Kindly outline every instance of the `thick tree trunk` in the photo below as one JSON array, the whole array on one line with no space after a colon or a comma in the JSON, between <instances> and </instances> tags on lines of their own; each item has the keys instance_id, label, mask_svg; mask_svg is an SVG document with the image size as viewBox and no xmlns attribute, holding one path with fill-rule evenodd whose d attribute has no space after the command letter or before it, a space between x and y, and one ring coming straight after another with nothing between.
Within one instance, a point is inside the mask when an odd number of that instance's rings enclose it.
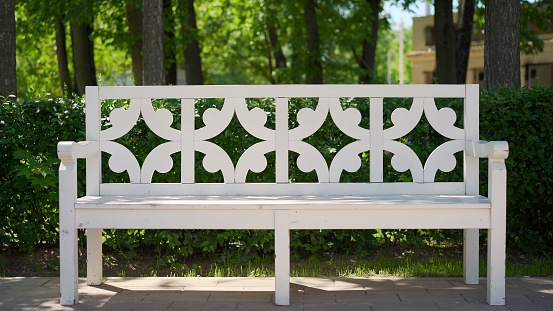
<instances>
[{"instance_id":1,"label":"thick tree trunk","mask_svg":"<svg viewBox=\"0 0 553 311\"><path fill-rule=\"evenodd\" d=\"M172 0L163 0L163 17L166 22L166 26L164 26L164 56L165 78L165 84L170 85L177 85L177 71L176 52L175 31L174 27L175 23L175 20L172 7Z\"/></svg>"},{"instance_id":2,"label":"thick tree trunk","mask_svg":"<svg viewBox=\"0 0 553 311\"><path fill-rule=\"evenodd\" d=\"M306 30L307 42L307 58L308 56L306 75L308 84L323 84L323 76L322 53L319 38L316 9L314 0L305 0L304 5L304 18Z\"/></svg>"},{"instance_id":3,"label":"thick tree trunk","mask_svg":"<svg viewBox=\"0 0 553 311\"><path fill-rule=\"evenodd\" d=\"M93 42L90 37L92 30L91 26L87 24L82 24L73 20L70 24L71 28L71 33L73 57L75 81L75 93L80 96L84 95L86 86L93 86L97 85L94 57L94 49Z\"/></svg>"},{"instance_id":4,"label":"thick tree trunk","mask_svg":"<svg viewBox=\"0 0 553 311\"><path fill-rule=\"evenodd\" d=\"M17 96L16 69L16 35L15 12L15 0L2 0L0 3L0 97L6 97L10 95L14 95Z\"/></svg>"},{"instance_id":5,"label":"thick tree trunk","mask_svg":"<svg viewBox=\"0 0 553 311\"><path fill-rule=\"evenodd\" d=\"M201 52L198 40L197 32L196 17L194 6L194 0L186 0L186 29L185 34L188 39L184 49L184 60L186 80L188 85L201 85L204 83L203 78L201 58Z\"/></svg>"},{"instance_id":6,"label":"thick tree trunk","mask_svg":"<svg viewBox=\"0 0 553 311\"><path fill-rule=\"evenodd\" d=\"M379 20L380 6L380 0L366 0L369 5L371 9L371 30L368 37L365 38L362 43L362 53L361 58L359 61L359 68L361 69L361 73L359 79L359 84L367 84L372 82L376 74L375 69L376 48L378 37Z\"/></svg>"},{"instance_id":7,"label":"thick tree trunk","mask_svg":"<svg viewBox=\"0 0 553 311\"><path fill-rule=\"evenodd\" d=\"M164 75L164 68L163 37L163 4L162 0L143 0L144 17L143 24L143 30L144 34L143 41L143 85L163 85Z\"/></svg>"},{"instance_id":8,"label":"thick tree trunk","mask_svg":"<svg viewBox=\"0 0 553 311\"><path fill-rule=\"evenodd\" d=\"M129 29L130 39L130 52L132 63L132 69L135 85L143 85L143 59L142 55L143 45L143 13L137 6L136 1L127 1L126 7L127 25Z\"/></svg>"},{"instance_id":9,"label":"thick tree trunk","mask_svg":"<svg viewBox=\"0 0 553 311\"><path fill-rule=\"evenodd\" d=\"M456 32L456 66L457 72L456 79L458 84L462 84L466 83L466 78L471 45L474 21L475 4L475 0L461 0L459 3L459 8Z\"/></svg>"},{"instance_id":10,"label":"thick tree trunk","mask_svg":"<svg viewBox=\"0 0 553 311\"><path fill-rule=\"evenodd\" d=\"M62 93L71 98L74 91L72 86L71 79L68 67L68 63L66 41L66 32L65 25L60 18L57 18L55 22L56 28L56 53L57 57L58 69L60 80Z\"/></svg>"},{"instance_id":11,"label":"thick tree trunk","mask_svg":"<svg viewBox=\"0 0 553 311\"><path fill-rule=\"evenodd\" d=\"M521 84L520 75L520 2L517 0L487 0L485 10L484 68L485 76L485 88L489 90L505 85L511 87L520 88Z\"/></svg>"},{"instance_id":12,"label":"thick tree trunk","mask_svg":"<svg viewBox=\"0 0 553 311\"><path fill-rule=\"evenodd\" d=\"M435 69L437 83L442 84L453 84L457 82L456 73L456 54L455 31L453 23L452 0L435 0L434 30L436 46L436 71Z\"/></svg>"}]
</instances>

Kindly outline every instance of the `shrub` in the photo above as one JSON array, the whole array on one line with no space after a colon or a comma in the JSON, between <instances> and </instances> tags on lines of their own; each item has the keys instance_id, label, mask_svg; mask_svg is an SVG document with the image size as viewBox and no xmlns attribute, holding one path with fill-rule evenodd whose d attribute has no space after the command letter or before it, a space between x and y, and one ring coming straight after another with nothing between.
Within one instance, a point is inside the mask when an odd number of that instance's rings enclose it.
<instances>
[{"instance_id":1,"label":"shrub","mask_svg":"<svg viewBox=\"0 0 553 311\"><path fill-rule=\"evenodd\" d=\"M58 211L56 143L61 140L84 140L84 104L82 99L73 100L41 98L36 100L23 100L3 103L0 110L0 244L28 251L39 245L56 243L58 238ZM551 254L553 247L553 154L552 146L553 128L553 87L539 87L519 90L505 88L490 92L481 90L481 138L488 140L507 140L510 145L510 154L507 160L508 178L508 245L529 254ZM215 255L219 258L273 255L273 231L262 230L105 230L106 247L131 251L140 246L153 247L161 256L169 252L184 257L194 254ZM383 243L394 243L420 245L433 241L461 241L462 237L459 231L447 230L306 230L291 232L291 245L293 256L319 255L329 252L363 255ZM257 140L239 127L236 119L214 142L228 150L236 164L237 157ZM132 147L140 162L160 141L140 119L131 133L121 138L119 142ZM343 145L350 141L333 126L324 126L308 140L321 151L327 160L333 157L337 149L324 144L330 139L334 144ZM406 139L423 143L412 147L423 160L429 155L424 149L432 150L444 140L423 121ZM344 174L343 180L355 182L368 180L368 154L363 154L361 172L357 174ZM302 173L294 166L297 155L291 154L290 177L298 181L315 181L315 173ZM201 168L202 155L198 153L196 178L199 182L222 181L222 176L209 174ZM262 174L248 174L248 182L274 182L274 169L268 160L269 166ZM392 171L388 155L384 169L389 181L409 181L410 175ZM173 158L176 169L164 176L155 173L153 182L167 179L178 183L180 155ZM357 99L342 104L358 107L363 113L362 126L368 127L367 100ZM436 175L439 181L458 180L462 177L462 164L451 173ZM175 112L175 120L179 120L179 102L155 102ZM124 174L106 173L103 177L106 182L122 181L129 178ZM313 105L309 100L292 101L290 112L294 113L302 107ZM211 106L220 107L221 103L216 100L207 100L199 103L199 113ZM391 107L409 107L410 100L392 99ZM272 100L250 101L250 106L272 107ZM482 165L482 193L486 192L486 165ZM463 107L459 100L447 104L458 111ZM274 114L268 113L268 127L274 126ZM109 102L109 109L127 102ZM83 166L80 162L80 176L84 176ZM204 126L198 117L196 127ZM108 126L109 120L104 118L103 125ZM392 109L385 112L388 120ZM181 122L175 121L175 127L179 128Z\"/></svg>"},{"instance_id":2,"label":"shrub","mask_svg":"<svg viewBox=\"0 0 553 311\"><path fill-rule=\"evenodd\" d=\"M15 102L7 101L3 102L0 111L0 245L17 246L20 250L28 251L39 245L56 243L58 238L58 215L57 168L59 163L56 153L56 143L61 140L84 140L84 106L81 100L41 98L36 100L20 100Z\"/></svg>"},{"instance_id":3,"label":"shrub","mask_svg":"<svg viewBox=\"0 0 553 311\"><path fill-rule=\"evenodd\" d=\"M507 88L502 88L494 92L481 91L481 138L488 140L505 140L509 142L510 153L506 163L508 175L507 228L508 245L519 249L526 253L539 254L552 254L553 248L553 87L535 87L531 89L523 88L519 90Z\"/></svg>"}]
</instances>

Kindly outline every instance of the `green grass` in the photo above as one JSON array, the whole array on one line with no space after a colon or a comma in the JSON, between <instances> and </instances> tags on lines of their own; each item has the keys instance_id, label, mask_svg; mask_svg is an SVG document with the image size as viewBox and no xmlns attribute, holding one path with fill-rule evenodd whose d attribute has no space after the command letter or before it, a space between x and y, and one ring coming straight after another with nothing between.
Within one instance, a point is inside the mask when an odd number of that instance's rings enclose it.
<instances>
[{"instance_id":1,"label":"green grass","mask_svg":"<svg viewBox=\"0 0 553 311\"><path fill-rule=\"evenodd\" d=\"M368 260L364 259L360 260L323 260L313 259L296 261L292 263L290 273L292 277L363 277L384 276L407 277L461 277L463 272L462 260L452 258L444 258L432 256L424 259L377 257ZM214 263L207 267L195 265L191 267L184 265L176 269L172 268L168 275L161 275L155 271L146 276L167 276L190 277L202 276L207 277L267 277L274 276L274 265L266 260L246 263L231 262L221 263ZM553 259L528 259L518 262L506 262L506 277L540 277L553 276ZM480 276L486 277L486 262L483 258L480 262Z\"/></svg>"}]
</instances>

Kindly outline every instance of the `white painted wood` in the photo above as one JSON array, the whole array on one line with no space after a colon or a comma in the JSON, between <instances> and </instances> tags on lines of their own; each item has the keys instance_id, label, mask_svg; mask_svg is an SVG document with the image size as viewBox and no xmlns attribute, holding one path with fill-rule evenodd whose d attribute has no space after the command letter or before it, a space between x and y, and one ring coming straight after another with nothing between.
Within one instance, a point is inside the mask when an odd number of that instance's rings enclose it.
<instances>
[{"instance_id":1,"label":"white painted wood","mask_svg":"<svg viewBox=\"0 0 553 311\"><path fill-rule=\"evenodd\" d=\"M181 99L181 166L181 183L190 184L195 182L195 146L194 142L195 126L195 109L194 99Z\"/></svg>"},{"instance_id":2,"label":"white painted wood","mask_svg":"<svg viewBox=\"0 0 553 311\"><path fill-rule=\"evenodd\" d=\"M334 209L290 209L290 229L294 230L305 229L376 229L380 228L397 229L441 229L488 228L490 223L490 208L458 209L395 209L391 208L371 209L346 209L342 207ZM77 210L77 228L84 228L101 226L107 229L130 229L134 228L149 229L274 229L274 209L207 209L203 210L169 209L130 209L86 208ZM426 213L427 217L420 217Z\"/></svg>"},{"instance_id":3,"label":"white painted wood","mask_svg":"<svg viewBox=\"0 0 553 311\"><path fill-rule=\"evenodd\" d=\"M479 141L479 87L476 85L466 85L466 96L464 102L464 119L463 119L465 131L465 139L468 141ZM464 179L466 183L466 194L475 194L479 193L479 159L480 155L475 155L465 151L464 160Z\"/></svg>"},{"instance_id":4,"label":"white painted wood","mask_svg":"<svg viewBox=\"0 0 553 311\"><path fill-rule=\"evenodd\" d=\"M219 110L214 108L210 108L205 111L202 117L205 126L196 130L195 129L194 138L197 141L201 141L210 139L220 134L224 130L226 129L231 121L234 114L236 100L227 98L224 102L223 107Z\"/></svg>"},{"instance_id":5,"label":"white painted wood","mask_svg":"<svg viewBox=\"0 0 553 311\"><path fill-rule=\"evenodd\" d=\"M422 228L427 229L450 229L477 228L485 228L489 226L490 222L489 208L477 209L401 209L389 208L357 210L341 207L343 208L333 210L313 209L309 210L301 209L290 211L290 230L305 229L383 229L418 229Z\"/></svg>"},{"instance_id":6,"label":"white painted wood","mask_svg":"<svg viewBox=\"0 0 553 311\"><path fill-rule=\"evenodd\" d=\"M276 147L275 145L276 153L276 183L288 183L289 179L289 171L288 165L289 161L288 156L289 145L288 114L288 99L284 98L275 98L276 112Z\"/></svg>"},{"instance_id":7,"label":"white painted wood","mask_svg":"<svg viewBox=\"0 0 553 311\"><path fill-rule=\"evenodd\" d=\"M487 157L493 159L507 159L509 152L509 147L507 141L495 141L491 142L485 141L467 141L466 147L467 153L473 156L480 157Z\"/></svg>"},{"instance_id":8,"label":"white painted wood","mask_svg":"<svg viewBox=\"0 0 553 311\"><path fill-rule=\"evenodd\" d=\"M269 196L278 195L311 195L316 196L323 195L376 195L385 193L390 195L417 194L464 195L465 189L465 184L461 182L412 183L406 182L404 183L293 183L285 184L263 183L248 183L246 188L243 184L220 184L216 183L176 184L159 183L151 184L100 184L101 196L116 195L159 195L174 196L192 194L203 196L218 195L265 195Z\"/></svg>"},{"instance_id":9,"label":"white painted wood","mask_svg":"<svg viewBox=\"0 0 553 311\"><path fill-rule=\"evenodd\" d=\"M94 209L77 209L76 224L77 228L91 228L102 227L106 229L132 229L136 228L147 229L274 229L274 210L234 210L230 209L224 210L213 210L215 209L201 210L171 209L122 209L98 208Z\"/></svg>"},{"instance_id":10,"label":"white painted wood","mask_svg":"<svg viewBox=\"0 0 553 311\"><path fill-rule=\"evenodd\" d=\"M257 138L268 141L275 141L275 131L265 127L267 120L267 113L261 109L256 107L250 110L248 109L247 104L245 98L234 98L235 103L235 107L236 115L240 123L247 132Z\"/></svg>"},{"instance_id":11,"label":"white painted wood","mask_svg":"<svg viewBox=\"0 0 553 311\"><path fill-rule=\"evenodd\" d=\"M308 108L303 108L299 110L296 117L299 125L296 128L290 129L289 136L289 141L297 141L308 137L317 131L323 124L328 114L330 101L326 98L320 98L317 105L315 110Z\"/></svg>"},{"instance_id":12,"label":"white painted wood","mask_svg":"<svg viewBox=\"0 0 553 311\"><path fill-rule=\"evenodd\" d=\"M413 130L420 121L424 110L424 98L414 98L411 108L408 110L404 108L398 108L393 111L391 116L391 120L394 126L383 131L383 138L387 140L392 140L397 139L404 136Z\"/></svg>"},{"instance_id":13,"label":"white painted wood","mask_svg":"<svg viewBox=\"0 0 553 311\"><path fill-rule=\"evenodd\" d=\"M505 305L505 265L506 231L506 193L507 181L505 164L503 159L489 159L488 172L489 177L488 186L488 191L492 207L490 211L490 226L488 232L488 241L487 274L487 302L491 305Z\"/></svg>"},{"instance_id":14,"label":"white painted wood","mask_svg":"<svg viewBox=\"0 0 553 311\"><path fill-rule=\"evenodd\" d=\"M297 165L299 169L303 172L310 172L315 170L318 178L319 183L329 183L329 169L327 165L326 161L321 153L313 146L302 141L290 141L289 146L290 150L295 152L299 154L297 161Z\"/></svg>"},{"instance_id":15,"label":"white painted wood","mask_svg":"<svg viewBox=\"0 0 553 311\"><path fill-rule=\"evenodd\" d=\"M109 120L111 127L101 131L99 140L114 140L123 136L131 130L137 122L140 115L141 109L141 99L131 99L128 109L122 108L116 108L110 113Z\"/></svg>"},{"instance_id":16,"label":"white painted wood","mask_svg":"<svg viewBox=\"0 0 553 311\"><path fill-rule=\"evenodd\" d=\"M214 209L218 210L233 209L315 209L319 210L328 209L342 209L346 210L361 209L421 209L425 210L438 209L456 209L491 208L488 198L481 196L441 195L396 195L348 196L314 195L292 196L288 195L278 196L273 195L247 196L235 196L231 195L219 196L185 195L187 196L90 196L82 197L77 200L76 209L95 208L121 208L166 210L171 209Z\"/></svg>"},{"instance_id":17,"label":"white painted wood","mask_svg":"<svg viewBox=\"0 0 553 311\"><path fill-rule=\"evenodd\" d=\"M296 97L301 98L310 97L314 98L325 97L331 98L342 97L359 97L363 98L376 97L390 97L395 98L418 97L453 98L463 98L465 94L465 85L434 85L428 84L420 85L337 85L329 85L225 85L185 86L142 86L138 88L131 86L102 86L99 93L100 99L158 98L269 98L284 97L289 98Z\"/></svg>"},{"instance_id":18,"label":"white painted wood","mask_svg":"<svg viewBox=\"0 0 553 311\"><path fill-rule=\"evenodd\" d=\"M267 160L264 154L275 150L275 141L274 140L270 141L263 141L255 144L248 148L243 154L238 161L236 165L235 178L235 183L245 183L248 171L259 173L263 171L267 166Z\"/></svg>"},{"instance_id":19,"label":"white painted wood","mask_svg":"<svg viewBox=\"0 0 553 311\"><path fill-rule=\"evenodd\" d=\"M94 228L88 228L87 231L87 285L100 285L103 283L102 262L102 229Z\"/></svg>"},{"instance_id":20,"label":"white painted wood","mask_svg":"<svg viewBox=\"0 0 553 311\"><path fill-rule=\"evenodd\" d=\"M479 229L465 229L463 235L463 276L465 284L478 284L479 282ZM464 101L464 116L463 120L466 140L478 141L479 137L479 87L476 85L466 85L466 95ZM479 157L471 154L465 148L465 153L463 158L464 162L464 179L466 186L466 194L479 194Z\"/></svg>"},{"instance_id":21,"label":"white painted wood","mask_svg":"<svg viewBox=\"0 0 553 311\"><path fill-rule=\"evenodd\" d=\"M290 304L290 231L289 227L290 221L289 210L275 210L275 225L274 223L275 232L275 304L286 306Z\"/></svg>"},{"instance_id":22,"label":"white painted wood","mask_svg":"<svg viewBox=\"0 0 553 311\"><path fill-rule=\"evenodd\" d=\"M445 137L452 139L465 139L465 135L464 130L457 127L454 124L456 120L456 114L454 110L448 107L444 107L438 110L434 100L434 98L424 98L424 111L427 119L431 126L439 133Z\"/></svg>"},{"instance_id":23,"label":"white painted wood","mask_svg":"<svg viewBox=\"0 0 553 311\"><path fill-rule=\"evenodd\" d=\"M101 105L99 97L99 88L96 86L85 86L86 96L86 122L86 141L100 141L101 119ZM89 195L99 195L99 185L101 182L101 156L100 147L99 145L95 147L98 157L88 157L86 160L86 193Z\"/></svg>"},{"instance_id":24,"label":"white painted wood","mask_svg":"<svg viewBox=\"0 0 553 311\"><path fill-rule=\"evenodd\" d=\"M423 167L420 160L413 150L406 145L402 143L392 140L384 140L383 143L383 150L391 152L394 154L391 160L392 167L399 172L404 172L410 170L412 177L413 182L424 182L424 172Z\"/></svg>"},{"instance_id":25,"label":"white painted wood","mask_svg":"<svg viewBox=\"0 0 553 311\"><path fill-rule=\"evenodd\" d=\"M224 182L228 184L234 183L235 173L232 161L226 152L219 146L211 142L207 141L195 141L194 145L196 150L205 154L203 161L203 165L204 169L209 172L214 173L221 170L224 178Z\"/></svg>"},{"instance_id":26,"label":"white painted wood","mask_svg":"<svg viewBox=\"0 0 553 311\"><path fill-rule=\"evenodd\" d=\"M359 124L362 118L362 116L359 110L353 108L349 108L345 110L342 109L341 104L338 98L330 98L326 99L329 103L330 113L335 124L343 133L355 139L363 140L367 140L371 137L368 129L361 128Z\"/></svg>"},{"instance_id":27,"label":"white painted wood","mask_svg":"<svg viewBox=\"0 0 553 311\"><path fill-rule=\"evenodd\" d=\"M506 185L505 161L509 151L507 142L478 141L478 86L450 85L292 85L258 86L187 86L87 87L87 142L60 142L57 147L60 160L60 288L62 305L77 303L77 228L87 229L88 284L100 284L102 280L101 261L101 229L274 229L276 254L275 304L288 305L290 301L289 269L290 229L362 229L385 228L410 229L464 229L464 281L469 284L478 283L478 229L488 229L488 302L493 305L505 303L505 225ZM134 155L125 147L113 141L131 129L141 113L152 131L168 141L154 148L140 167ZM424 112L431 125L449 140L434 150L424 165L409 146L418 142L400 143L397 139L406 136L419 122ZM226 151L209 140L227 129L235 113L242 126L252 135L262 140L245 151L234 166ZM355 141L337 151L329 167L320 151L303 140L321 128L329 113L335 126ZM112 128L100 132L100 99L131 99L129 109L116 109L110 115ZM116 172L129 172L130 184L102 184L100 172L101 150L110 154L109 167ZM370 153L370 183L339 183L342 171L357 172L361 165L359 155L364 152ZM248 172L262 172L267 166L266 154L273 151L276 155L276 179L274 183L255 184L245 183ZM195 151L205 154L203 165L207 172L223 172L224 184L194 183ZM290 151L298 153L297 167L305 172L316 171L319 183L290 183L288 173L288 155ZM383 183L383 155L384 151L393 153L392 167L400 172L410 170L414 182ZM151 103L152 98L175 98L181 100L181 131L171 128L173 117L168 109L153 110ZM370 98L370 129L360 128L361 113L354 108L342 109L340 97ZM301 109L297 114L298 127L288 130L288 99L296 97L318 98L318 107ZM174 166L170 155L181 151L182 167L181 183L150 183L155 171L165 173ZM436 171L451 171L456 165L454 153L464 151L464 182L434 182ZM383 104L386 97L414 99L410 109L397 108L392 114L393 127L383 129ZM258 108L248 110L246 98L275 98L276 125L274 130L266 127L268 113ZM464 129L455 127L456 113L448 107L437 110L434 98L464 98ZM205 126L195 130L195 100L199 98L224 98L223 108L208 108L202 116ZM87 196L76 199L76 162L78 158L87 158ZM489 198L478 195L478 164L480 156L489 158Z\"/></svg>"},{"instance_id":28,"label":"white painted wood","mask_svg":"<svg viewBox=\"0 0 553 311\"><path fill-rule=\"evenodd\" d=\"M438 170L445 172L450 172L455 168L457 161L454 154L465 149L465 140L450 140L437 147L430 155L427 160L424 167L424 182L433 182L436 174Z\"/></svg>"},{"instance_id":29,"label":"white painted wood","mask_svg":"<svg viewBox=\"0 0 553 311\"><path fill-rule=\"evenodd\" d=\"M349 172L355 172L360 169L362 163L359 154L363 152L368 151L370 147L370 142L367 140L359 140L351 143L342 148L335 156L332 162L330 167L329 178L331 183L337 183L339 182L342 171L345 170Z\"/></svg>"},{"instance_id":30,"label":"white painted wood","mask_svg":"<svg viewBox=\"0 0 553 311\"><path fill-rule=\"evenodd\" d=\"M100 147L101 151L109 153L111 156L108 161L109 166L111 170L117 173L128 172L131 183L140 183L140 167L136 158L129 149L122 145L118 143L111 141L100 141Z\"/></svg>"},{"instance_id":31,"label":"white painted wood","mask_svg":"<svg viewBox=\"0 0 553 311\"><path fill-rule=\"evenodd\" d=\"M68 160L68 161L80 158L88 158L99 157L100 153L99 148L99 143L96 141L87 141L75 142L67 141L63 141L58 143L57 148L57 153L59 158L63 160Z\"/></svg>"},{"instance_id":32,"label":"white painted wood","mask_svg":"<svg viewBox=\"0 0 553 311\"><path fill-rule=\"evenodd\" d=\"M463 234L463 280L465 284L479 284L479 229L469 228L471 229L464 229Z\"/></svg>"},{"instance_id":33,"label":"white painted wood","mask_svg":"<svg viewBox=\"0 0 553 311\"><path fill-rule=\"evenodd\" d=\"M370 100L370 172L370 182L374 183L379 182L383 182L383 117L383 98L377 98L371 97Z\"/></svg>"},{"instance_id":34,"label":"white painted wood","mask_svg":"<svg viewBox=\"0 0 553 311\"><path fill-rule=\"evenodd\" d=\"M173 121L173 117L172 113L168 110L164 108L159 109L155 112L152 105L151 99L147 98L145 99L141 99L140 103L140 107L141 113L146 123L150 129L158 136L164 139L171 141L180 141L181 137L180 131L170 127Z\"/></svg>"},{"instance_id":35,"label":"white painted wood","mask_svg":"<svg viewBox=\"0 0 553 311\"><path fill-rule=\"evenodd\" d=\"M77 239L76 212L74 208L74 203L77 199L77 162L74 160L66 161L61 162L59 169L59 212L60 234L60 273L60 303L63 305L75 305L78 301L78 256Z\"/></svg>"},{"instance_id":36,"label":"white painted wood","mask_svg":"<svg viewBox=\"0 0 553 311\"><path fill-rule=\"evenodd\" d=\"M166 173L170 171L173 167L173 161L170 155L181 151L181 141L171 141L159 145L150 152L144 161L141 171L141 178L140 176L141 183L151 183L152 178L154 171L162 173Z\"/></svg>"}]
</instances>

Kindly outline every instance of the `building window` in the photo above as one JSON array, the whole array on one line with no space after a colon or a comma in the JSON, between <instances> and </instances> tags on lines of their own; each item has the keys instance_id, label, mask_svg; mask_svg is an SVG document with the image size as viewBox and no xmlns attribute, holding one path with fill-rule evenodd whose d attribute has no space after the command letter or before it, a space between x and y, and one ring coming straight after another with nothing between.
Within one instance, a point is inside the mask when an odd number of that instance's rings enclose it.
<instances>
[{"instance_id":1,"label":"building window","mask_svg":"<svg viewBox=\"0 0 553 311\"><path fill-rule=\"evenodd\" d=\"M427 84L433 84L434 82L434 72L430 71L424 71L424 83Z\"/></svg>"},{"instance_id":2,"label":"building window","mask_svg":"<svg viewBox=\"0 0 553 311\"><path fill-rule=\"evenodd\" d=\"M435 45L434 36L434 27L432 26L428 26L426 27L425 28L425 45L428 46L433 46Z\"/></svg>"},{"instance_id":3,"label":"building window","mask_svg":"<svg viewBox=\"0 0 553 311\"><path fill-rule=\"evenodd\" d=\"M525 66L527 71L526 74L527 87L531 87L539 85L542 86L553 86L553 64L533 64Z\"/></svg>"},{"instance_id":4,"label":"building window","mask_svg":"<svg viewBox=\"0 0 553 311\"><path fill-rule=\"evenodd\" d=\"M479 87L484 87L484 77L485 79L484 73L484 69L482 68L478 68L474 69L474 83L477 83L481 86Z\"/></svg>"}]
</instances>

